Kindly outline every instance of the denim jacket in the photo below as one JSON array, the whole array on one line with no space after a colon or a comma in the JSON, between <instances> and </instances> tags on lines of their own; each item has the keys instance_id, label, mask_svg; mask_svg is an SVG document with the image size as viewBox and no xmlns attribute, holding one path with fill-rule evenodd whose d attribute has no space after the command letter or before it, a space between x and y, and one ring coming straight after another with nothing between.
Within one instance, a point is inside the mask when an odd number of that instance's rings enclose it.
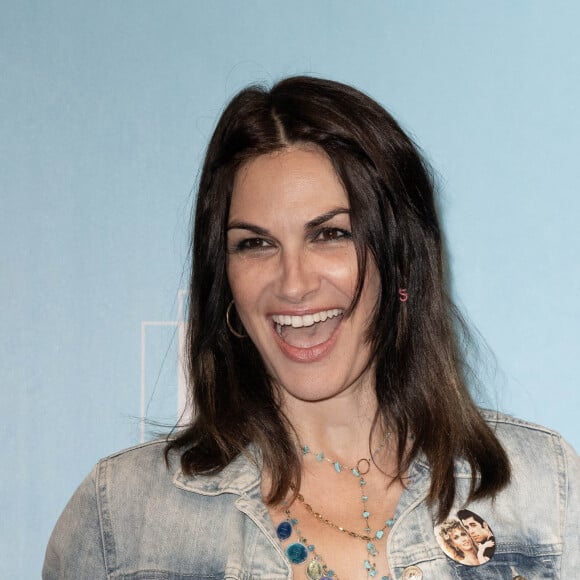
<instances>
[{"instance_id":1,"label":"denim jacket","mask_svg":"<svg viewBox=\"0 0 580 580\"><path fill-rule=\"evenodd\" d=\"M158 441L125 450L100 461L69 501L54 530L48 546L43 571L43 579L209 580L214 579L286 579L294 576L260 493L260 454L251 448L216 475L186 476L174 458L167 469L163 457L164 442ZM445 555L434 533L435 517L425 501L430 483L430 467L422 457L416 459L409 470L410 481L400 498L385 550L394 580L497 579L580 579L580 459L558 433L505 416L486 413L486 418L509 454L513 472L512 483L493 499L470 502L466 507L481 516L489 525L495 537L495 553L489 561L479 566L466 566ZM464 507L471 480L469 465L458 459L455 469L457 492L454 511Z\"/></svg>"}]
</instances>

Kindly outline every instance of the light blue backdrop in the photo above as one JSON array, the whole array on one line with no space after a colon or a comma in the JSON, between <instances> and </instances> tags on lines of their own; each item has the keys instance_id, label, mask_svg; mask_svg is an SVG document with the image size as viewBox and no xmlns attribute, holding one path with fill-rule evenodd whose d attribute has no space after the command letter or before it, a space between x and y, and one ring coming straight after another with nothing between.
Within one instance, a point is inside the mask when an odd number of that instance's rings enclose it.
<instances>
[{"instance_id":1,"label":"light blue backdrop","mask_svg":"<svg viewBox=\"0 0 580 580\"><path fill-rule=\"evenodd\" d=\"M290 74L311 73L353 83L382 102L417 139L440 174L441 202L451 255L456 296L497 357L497 368L486 371L487 401L501 409L556 428L580 448L580 409L578 328L580 288L579 257L580 50L577 43L578 2L521 0L476 2L399 0L353 1L125 1L73 2L0 0L0 303L1 411L0 578L37 578L49 533L71 492L99 457L139 441L142 399L149 417L170 423L176 417L178 290L182 288L192 190L205 145L222 106L232 94L250 81L271 81Z\"/></svg>"}]
</instances>

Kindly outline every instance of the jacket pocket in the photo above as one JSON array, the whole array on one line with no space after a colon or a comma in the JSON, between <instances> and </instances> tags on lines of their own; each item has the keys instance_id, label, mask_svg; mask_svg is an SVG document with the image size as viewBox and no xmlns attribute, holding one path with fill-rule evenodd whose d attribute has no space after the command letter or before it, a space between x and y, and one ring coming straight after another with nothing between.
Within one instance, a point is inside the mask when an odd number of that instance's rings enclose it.
<instances>
[{"instance_id":1,"label":"jacket pocket","mask_svg":"<svg viewBox=\"0 0 580 580\"><path fill-rule=\"evenodd\" d=\"M475 567L456 565L455 570L456 578L463 580L511 580L517 578L521 580L554 580L559 577L558 572L561 555L561 547L556 546L516 544L499 545L492 559L483 565Z\"/></svg>"}]
</instances>

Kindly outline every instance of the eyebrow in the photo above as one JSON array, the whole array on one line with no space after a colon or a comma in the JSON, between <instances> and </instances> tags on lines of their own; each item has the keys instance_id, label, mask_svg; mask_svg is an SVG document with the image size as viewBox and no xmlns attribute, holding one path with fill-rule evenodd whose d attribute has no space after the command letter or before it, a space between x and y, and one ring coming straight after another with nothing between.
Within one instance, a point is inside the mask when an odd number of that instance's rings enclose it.
<instances>
[{"instance_id":1,"label":"eyebrow","mask_svg":"<svg viewBox=\"0 0 580 580\"><path fill-rule=\"evenodd\" d=\"M304 227L305 231L309 231L317 227L330 220L336 216L342 214L349 214L350 212L349 208L338 207L318 216L307 222ZM261 236L267 236L271 235L268 230L257 225L242 221L235 221L227 225L227 231L234 229L242 229L250 231Z\"/></svg>"}]
</instances>

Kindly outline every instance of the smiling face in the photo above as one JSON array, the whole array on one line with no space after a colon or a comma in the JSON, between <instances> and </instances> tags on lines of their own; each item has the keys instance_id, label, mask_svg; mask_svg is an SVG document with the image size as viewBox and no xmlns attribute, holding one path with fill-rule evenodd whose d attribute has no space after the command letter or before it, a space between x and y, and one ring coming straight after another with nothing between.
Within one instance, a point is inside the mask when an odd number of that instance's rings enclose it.
<instances>
[{"instance_id":1,"label":"smiling face","mask_svg":"<svg viewBox=\"0 0 580 580\"><path fill-rule=\"evenodd\" d=\"M237 312L247 333L259 352L274 383L281 388L283 394L304 401L323 400L360 387L372 388L369 365L370 347L364 338L381 288L375 265L369 262L359 303L350 315L345 314L351 304L356 288L358 271L356 251L351 235L348 197L328 157L321 150L291 147L275 153L257 157L243 165L236 175L229 214L227 241L228 250L227 273Z\"/></svg>"},{"instance_id":2,"label":"smiling face","mask_svg":"<svg viewBox=\"0 0 580 580\"><path fill-rule=\"evenodd\" d=\"M460 550L465 553L475 550L470 536L468 535L467 531L462 528L457 527L451 531L449 535L452 545Z\"/></svg>"}]
</instances>

